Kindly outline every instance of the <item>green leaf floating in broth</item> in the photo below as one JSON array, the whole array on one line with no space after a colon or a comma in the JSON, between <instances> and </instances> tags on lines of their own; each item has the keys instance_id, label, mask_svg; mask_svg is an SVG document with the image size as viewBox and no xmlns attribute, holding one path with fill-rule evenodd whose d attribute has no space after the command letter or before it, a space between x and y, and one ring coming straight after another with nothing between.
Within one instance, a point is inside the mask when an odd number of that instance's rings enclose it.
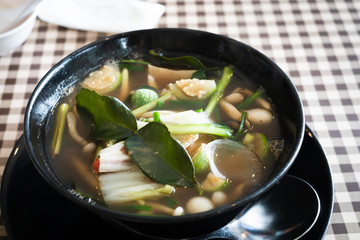
<instances>
[{"instance_id":1,"label":"green leaf floating in broth","mask_svg":"<svg viewBox=\"0 0 360 240\"><path fill-rule=\"evenodd\" d=\"M77 103L77 108L81 110L85 110L90 116L94 122L93 129L91 136L92 139L100 140L123 139L135 133L137 129L136 119L129 109L122 102L117 99L113 97L106 96L102 96L93 91L83 88L78 93L76 97Z\"/></svg>"},{"instance_id":2,"label":"green leaf floating in broth","mask_svg":"<svg viewBox=\"0 0 360 240\"><path fill-rule=\"evenodd\" d=\"M130 154L131 158L148 177L156 182L179 186L198 187L198 184L195 178L195 171L190 157L184 148L175 140L171 136L166 126L160 123L152 122L139 130L137 134L131 136L125 140L125 145Z\"/></svg>"},{"instance_id":3,"label":"green leaf floating in broth","mask_svg":"<svg viewBox=\"0 0 360 240\"><path fill-rule=\"evenodd\" d=\"M211 68L205 67L203 63L197 58L193 56L188 56L170 57L166 57L162 55L162 53L156 50L150 50L149 52L154 58L158 58L162 63L170 66L194 69L209 70L216 70L220 69L217 67L213 67Z\"/></svg>"}]
</instances>

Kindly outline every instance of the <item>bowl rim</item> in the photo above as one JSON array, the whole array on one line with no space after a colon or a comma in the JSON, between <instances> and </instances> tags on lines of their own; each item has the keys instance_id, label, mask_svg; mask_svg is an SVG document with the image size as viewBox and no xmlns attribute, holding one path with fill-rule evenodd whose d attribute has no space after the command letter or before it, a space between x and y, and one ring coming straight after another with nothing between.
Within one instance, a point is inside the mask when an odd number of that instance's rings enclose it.
<instances>
[{"instance_id":1,"label":"bowl rim","mask_svg":"<svg viewBox=\"0 0 360 240\"><path fill-rule=\"evenodd\" d=\"M37 10L35 9L32 13L25 17L23 21L15 27L8 30L4 32L0 33L0 39L7 37L9 37L8 36L20 31L27 24L31 21L35 20L36 18L37 16ZM34 22L33 26L35 23L35 21Z\"/></svg>"},{"instance_id":2,"label":"bowl rim","mask_svg":"<svg viewBox=\"0 0 360 240\"><path fill-rule=\"evenodd\" d=\"M253 203L264 193L277 183L286 173L296 158L301 147L305 132L305 116L301 99L295 85L289 77L274 61L258 50L240 41L221 34L200 30L185 28L155 28L151 29L138 30L121 33L116 34L102 38L87 44L67 55L51 68L42 78L36 86L28 102L26 109L24 123L24 131L25 145L30 157L36 168L49 184L66 197L84 207L98 213L105 213L109 216L128 221L141 222L152 222L156 223L169 222L184 222L205 217L210 217L225 212L229 212L243 206ZM93 205L77 197L66 189L61 187L54 179L49 177L47 170L36 160L36 157L31 150L32 146L29 146L30 142L30 135L29 122L32 106L41 90L51 76L54 70L65 64L68 60L84 51L105 41L109 41L113 39L122 38L131 35L152 32L159 32L181 32L185 31L194 34L205 34L211 37L221 39L232 43L239 44L243 47L245 47L272 66L276 71L281 73L286 80L287 84L292 88L294 95L299 106L301 118L299 121L301 124L296 130L296 138L293 143L294 147L284 168L278 173L276 178L271 179L267 184L263 184L248 195L225 205L217 207L211 210L194 214L188 214L181 216L146 216L126 213L112 210L98 204Z\"/></svg>"}]
</instances>

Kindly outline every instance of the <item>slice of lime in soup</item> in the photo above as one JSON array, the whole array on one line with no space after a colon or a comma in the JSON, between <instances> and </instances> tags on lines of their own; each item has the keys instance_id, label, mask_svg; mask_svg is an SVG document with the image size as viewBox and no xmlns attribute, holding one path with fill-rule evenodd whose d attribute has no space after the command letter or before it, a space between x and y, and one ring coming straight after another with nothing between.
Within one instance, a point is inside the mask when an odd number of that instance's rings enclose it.
<instances>
[{"instance_id":1,"label":"slice of lime in soup","mask_svg":"<svg viewBox=\"0 0 360 240\"><path fill-rule=\"evenodd\" d=\"M121 81L121 76L120 71L117 65L113 64L105 64L103 67L98 70L91 73L89 75L82 83L82 87L87 88L91 90L93 90L100 94L102 94L110 92L114 90L120 85Z\"/></svg>"},{"instance_id":2,"label":"slice of lime in soup","mask_svg":"<svg viewBox=\"0 0 360 240\"><path fill-rule=\"evenodd\" d=\"M196 174L197 173L203 172L209 168L209 163L208 158L206 154L206 145L207 144L203 143L196 149L196 151L192 159Z\"/></svg>"},{"instance_id":3,"label":"slice of lime in soup","mask_svg":"<svg viewBox=\"0 0 360 240\"><path fill-rule=\"evenodd\" d=\"M174 82L176 83L169 84L169 88L178 99L183 100L202 100L207 98L213 94L215 92L216 88L216 84L214 80L192 79L184 79Z\"/></svg>"},{"instance_id":4,"label":"slice of lime in soup","mask_svg":"<svg viewBox=\"0 0 360 240\"><path fill-rule=\"evenodd\" d=\"M266 135L262 133L247 133L244 138L243 141L244 144L251 150L255 153L260 160L264 157L267 151L268 147L268 143Z\"/></svg>"},{"instance_id":5,"label":"slice of lime in soup","mask_svg":"<svg viewBox=\"0 0 360 240\"><path fill-rule=\"evenodd\" d=\"M214 192L222 189L227 186L227 180L226 178L222 178L216 177L211 171L207 176L207 177L201 184L201 189L208 192Z\"/></svg>"}]
</instances>

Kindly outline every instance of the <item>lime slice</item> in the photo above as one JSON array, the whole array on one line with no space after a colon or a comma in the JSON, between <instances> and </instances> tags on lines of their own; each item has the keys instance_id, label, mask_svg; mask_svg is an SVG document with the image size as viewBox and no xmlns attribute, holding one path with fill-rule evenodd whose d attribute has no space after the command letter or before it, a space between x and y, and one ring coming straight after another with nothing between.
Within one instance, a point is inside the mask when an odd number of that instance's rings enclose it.
<instances>
[{"instance_id":1,"label":"lime slice","mask_svg":"<svg viewBox=\"0 0 360 240\"><path fill-rule=\"evenodd\" d=\"M268 147L268 143L266 135L262 133L247 133L244 138L243 141L244 144L251 150L255 153L261 161L266 154Z\"/></svg>"},{"instance_id":2,"label":"lime slice","mask_svg":"<svg viewBox=\"0 0 360 240\"><path fill-rule=\"evenodd\" d=\"M202 190L209 192L214 192L223 189L226 185L227 187L227 179L225 178L221 178L217 177L212 173L210 172L207 176L207 177L200 185Z\"/></svg>"},{"instance_id":3,"label":"lime slice","mask_svg":"<svg viewBox=\"0 0 360 240\"><path fill-rule=\"evenodd\" d=\"M207 144L203 143L196 149L196 151L193 157L192 158L193 164L195 168L195 172L198 173L203 172L208 169L209 165L209 162L206 153L206 145Z\"/></svg>"},{"instance_id":4,"label":"lime slice","mask_svg":"<svg viewBox=\"0 0 360 240\"><path fill-rule=\"evenodd\" d=\"M137 89L133 94L131 98L132 104L134 108L137 108L142 106L158 98L158 94L154 90L143 88L139 89Z\"/></svg>"},{"instance_id":5,"label":"lime slice","mask_svg":"<svg viewBox=\"0 0 360 240\"><path fill-rule=\"evenodd\" d=\"M213 94L215 92L216 88L216 84L214 80L210 80L190 79L183 79L175 82L176 83L169 84L169 88L178 99L183 100L202 100L207 98Z\"/></svg>"},{"instance_id":6,"label":"lime slice","mask_svg":"<svg viewBox=\"0 0 360 240\"><path fill-rule=\"evenodd\" d=\"M118 87L121 81L120 72L120 71L117 65L110 64L106 64L101 68L100 69L89 74L89 75L82 83L82 87L87 88L91 90L93 90L100 94L104 94L112 91Z\"/></svg>"}]
</instances>

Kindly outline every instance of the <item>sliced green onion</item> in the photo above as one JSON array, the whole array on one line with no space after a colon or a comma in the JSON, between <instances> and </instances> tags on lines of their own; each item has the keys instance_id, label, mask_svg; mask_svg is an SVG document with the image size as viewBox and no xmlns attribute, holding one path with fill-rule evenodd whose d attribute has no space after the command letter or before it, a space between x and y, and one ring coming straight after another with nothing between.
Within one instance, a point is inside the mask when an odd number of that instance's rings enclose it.
<instances>
[{"instance_id":1,"label":"sliced green onion","mask_svg":"<svg viewBox=\"0 0 360 240\"><path fill-rule=\"evenodd\" d=\"M228 67L224 67L223 73L221 79L220 78L218 85L217 83L217 88L215 92L212 96L205 110L204 111L208 114L210 115L213 111L215 107L223 95L224 91L224 90L230 81L231 78L233 74L233 70L230 67L226 66Z\"/></svg>"},{"instance_id":2,"label":"sliced green onion","mask_svg":"<svg viewBox=\"0 0 360 240\"><path fill-rule=\"evenodd\" d=\"M235 138L239 138L239 137L242 133L242 131L244 127L247 115L247 112L243 111L242 114L241 118L240 125L235 135Z\"/></svg>"},{"instance_id":3,"label":"sliced green onion","mask_svg":"<svg viewBox=\"0 0 360 240\"><path fill-rule=\"evenodd\" d=\"M172 93L170 92L162 96L140 107L133 110L132 112L135 117L137 117L150 110L156 107L158 104L167 100L172 96Z\"/></svg>"},{"instance_id":4,"label":"sliced green onion","mask_svg":"<svg viewBox=\"0 0 360 240\"><path fill-rule=\"evenodd\" d=\"M256 90L253 94L246 98L246 99L236 106L240 111L243 110L247 109L256 99L257 98L264 92L264 90L261 86L260 88Z\"/></svg>"},{"instance_id":5,"label":"sliced green onion","mask_svg":"<svg viewBox=\"0 0 360 240\"><path fill-rule=\"evenodd\" d=\"M172 124L166 124L166 126L170 132L170 133L177 134L201 133L210 134L225 137L231 137L232 135L232 129L226 126L218 124L186 124L182 125Z\"/></svg>"},{"instance_id":6,"label":"sliced green onion","mask_svg":"<svg viewBox=\"0 0 360 240\"><path fill-rule=\"evenodd\" d=\"M53 137L51 146L51 150L52 156L54 156L58 154L60 150L62 141L63 133L65 125L66 119L66 115L68 111L69 107L69 105L65 103L62 103L58 108L56 113L55 126L55 131Z\"/></svg>"}]
</instances>

